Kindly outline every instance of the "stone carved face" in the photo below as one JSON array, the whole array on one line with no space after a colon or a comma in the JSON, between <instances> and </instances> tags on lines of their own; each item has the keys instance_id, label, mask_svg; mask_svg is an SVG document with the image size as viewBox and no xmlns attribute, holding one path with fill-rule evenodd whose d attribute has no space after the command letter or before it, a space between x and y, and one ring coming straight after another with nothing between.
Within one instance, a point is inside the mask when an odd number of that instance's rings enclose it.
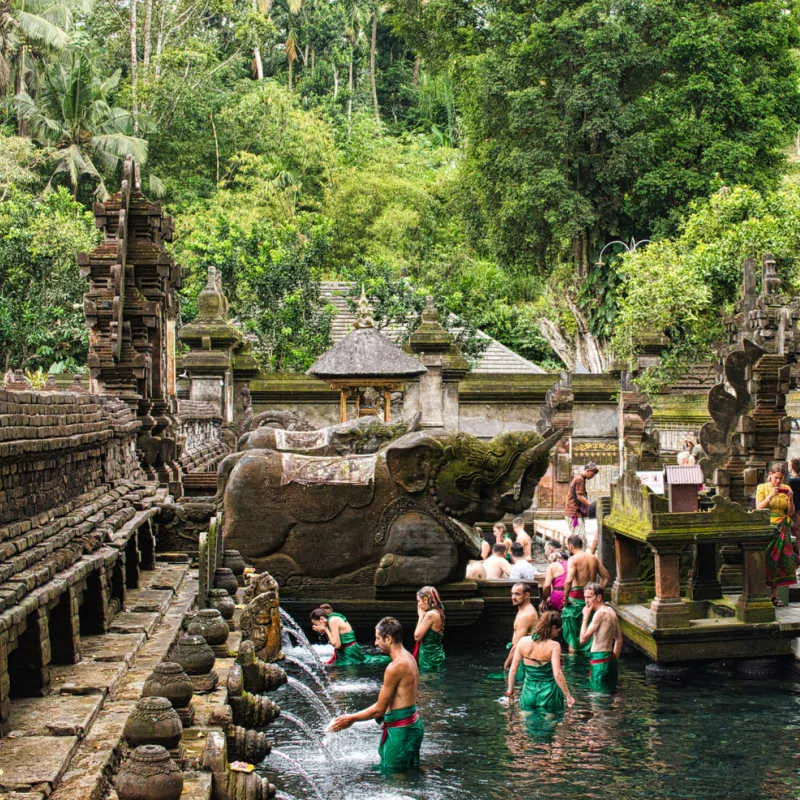
<instances>
[{"instance_id":1,"label":"stone carved face","mask_svg":"<svg viewBox=\"0 0 800 800\"><path fill-rule=\"evenodd\" d=\"M548 466L550 449L560 437L557 433L544 439L534 432L519 432L504 434L487 443L465 434L455 434L448 437L432 436L420 431L387 448L386 459L392 479L410 493L428 491L444 513L468 523L499 517L507 513L519 513L530 505L535 487Z\"/></svg>"}]
</instances>

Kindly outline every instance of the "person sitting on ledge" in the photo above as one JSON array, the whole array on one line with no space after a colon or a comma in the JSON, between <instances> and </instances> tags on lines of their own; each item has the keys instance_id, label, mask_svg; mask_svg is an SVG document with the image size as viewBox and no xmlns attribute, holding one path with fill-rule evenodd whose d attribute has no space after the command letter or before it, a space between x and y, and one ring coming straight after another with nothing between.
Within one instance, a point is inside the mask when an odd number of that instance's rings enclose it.
<instances>
[{"instance_id":1,"label":"person sitting on ledge","mask_svg":"<svg viewBox=\"0 0 800 800\"><path fill-rule=\"evenodd\" d=\"M330 644L334 647L334 655L326 664L341 666L364 664L386 663L385 656L366 655L357 641L351 625L344 615L334 611L330 604L324 604L310 612L312 630L317 633L326 635Z\"/></svg>"},{"instance_id":2,"label":"person sitting on ledge","mask_svg":"<svg viewBox=\"0 0 800 800\"><path fill-rule=\"evenodd\" d=\"M505 557L506 551L506 546L502 543L498 543L493 546L491 555L483 562L486 580L500 580L509 578L511 568Z\"/></svg>"},{"instance_id":3,"label":"person sitting on ledge","mask_svg":"<svg viewBox=\"0 0 800 800\"><path fill-rule=\"evenodd\" d=\"M383 617L375 628L375 645L391 658L391 662L385 670L383 684L375 703L359 712L336 717L330 724L328 729L334 732L344 730L356 722L375 719L382 723L383 729L379 750L381 770L391 773L419 768L421 743L424 735L424 727L416 707L419 678L419 671L414 657L402 645L402 627L399 621L392 617Z\"/></svg>"},{"instance_id":4,"label":"person sitting on ledge","mask_svg":"<svg viewBox=\"0 0 800 800\"><path fill-rule=\"evenodd\" d=\"M525 558L523 545L519 542L514 542L511 546L509 553L511 560L511 566L509 578L513 580L524 581L533 581L535 577L534 569L531 563Z\"/></svg>"}]
</instances>

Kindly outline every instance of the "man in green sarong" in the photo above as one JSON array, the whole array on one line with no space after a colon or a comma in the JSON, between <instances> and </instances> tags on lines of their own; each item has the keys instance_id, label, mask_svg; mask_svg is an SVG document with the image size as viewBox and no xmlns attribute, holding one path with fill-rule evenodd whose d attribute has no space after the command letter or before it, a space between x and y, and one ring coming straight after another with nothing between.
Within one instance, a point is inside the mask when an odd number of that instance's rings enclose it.
<instances>
[{"instance_id":1,"label":"man in green sarong","mask_svg":"<svg viewBox=\"0 0 800 800\"><path fill-rule=\"evenodd\" d=\"M589 583L584 589L585 606L582 613L582 624L580 634L580 643L590 645L590 690L598 692L613 693L617 689L618 671L618 660L622 647L622 636L617 616L614 610L604 602L605 588L598 583Z\"/></svg>"},{"instance_id":2,"label":"man in green sarong","mask_svg":"<svg viewBox=\"0 0 800 800\"><path fill-rule=\"evenodd\" d=\"M567 574L564 584L565 604L562 612L563 638L570 653L587 653L589 648L589 644L582 645L580 639L581 622L584 606L584 594L583 587L590 583L597 582L603 586L607 585L610 578L609 573L597 556L584 550L583 538L579 535L573 534L568 539L569 558L567 564Z\"/></svg>"},{"instance_id":3,"label":"man in green sarong","mask_svg":"<svg viewBox=\"0 0 800 800\"><path fill-rule=\"evenodd\" d=\"M382 721L383 729L379 750L381 770L392 773L418 768L420 749L424 733L424 727L416 707L419 676L417 664L411 653L404 648L402 642L402 626L394 617L384 617L377 625L375 631L375 645L392 659L385 671L383 685L376 702L358 713L341 715L332 721L328 730L339 731L351 726L354 722L372 719Z\"/></svg>"}]
</instances>

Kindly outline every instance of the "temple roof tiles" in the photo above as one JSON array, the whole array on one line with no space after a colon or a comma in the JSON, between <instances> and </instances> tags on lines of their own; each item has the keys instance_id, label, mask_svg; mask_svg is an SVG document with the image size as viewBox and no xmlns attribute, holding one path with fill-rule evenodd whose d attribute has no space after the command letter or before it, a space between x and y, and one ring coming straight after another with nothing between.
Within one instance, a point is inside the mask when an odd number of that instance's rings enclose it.
<instances>
[{"instance_id":1,"label":"temple roof tiles","mask_svg":"<svg viewBox=\"0 0 800 800\"><path fill-rule=\"evenodd\" d=\"M473 374L545 374L545 370L514 352L482 331L478 331L477 336L489 340L488 346L471 370ZM352 283L345 281L322 281L320 285L320 298L332 305L338 310L331 323L331 339L334 345L350 333L357 317L356 313L349 308L348 297L352 289ZM380 330L383 336L395 343L399 342L406 332L401 326L388 326Z\"/></svg>"}]
</instances>

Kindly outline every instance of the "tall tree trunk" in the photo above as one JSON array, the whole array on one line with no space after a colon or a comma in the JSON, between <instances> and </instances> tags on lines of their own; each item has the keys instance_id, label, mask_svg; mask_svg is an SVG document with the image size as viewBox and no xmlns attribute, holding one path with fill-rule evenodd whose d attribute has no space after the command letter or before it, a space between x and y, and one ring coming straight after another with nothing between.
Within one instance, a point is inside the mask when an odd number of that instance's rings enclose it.
<instances>
[{"instance_id":1,"label":"tall tree trunk","mask_svg":"<svg viewBox=\"0 0 800 800\"><path fill-rule=\"evenodd\" d=\"M294 61L292 59L288 59L288 90L291 91L293 90L293 65Z\"/></svg>"},{"instance_id":2,"label":"tall tree trunk","mask_svg":"<svg viewBox=\"0 0 800 800\"><path fill-rule=\"evenodd\" d=\"M354 88L354 68L352 47L351 47L348 76L348 86L349 94L347 104L347 137L349 138L351 131L351 123Z\"/></svg>"},{"instance_id":3,"label":"tall tree trunk","mask_svg":"<svg viewBox=\"0 0 800 800\"><path fill-rule=\"evenodd\" d=\"M376 121L379 125L381 123L376 84L376 71L375 67L377 44L377 31L379 8L377 4L373 12L371 33L370 52L370 80L374 111Z\"/></svg>"},{"instance_id":4,"label":"tall tree trunk","mask_svg":"<svg viewBox=\"0 0 800 800\"><path fill-rule=\"evenodd\" d=\"M255 66L256 78L258 81L262 81L264 77L263 66L260 51L260 45L255 45L253 52L253 62ZM252 0L252 10L257 13L259 10L259 4L258 0ZM265 13L268 17L272 4L271 0L265 6Z\"/></svg>"},{"instance_id":5,"label":"tall tree trunk","mask_svg":"<svg viewBox=\"0 0 800 800\"><path fill-rule=\"evenodd\" d=\"M25 74L25 65L27 49L25 44L21 43L19 50L19 54L18 65L14 81L14 93L18 94L26 89L24 76ZM21 116L17 116L17 132L19 137L26 137L27 128L24 120Z\"/></svg>"},{"instance_id":6,"label":"tall tree trunk","mask_svg":"<svg viewBox=\"0 0 800 800\"><path fill-rule=\"evenodd\" d=\"M138 65L137 46L137 10L136 8L137 0L130 0L130 68L131 90L131 104L133 120L133 126L134 134L138 135L138 111L137 88L137 69Z\"/></svg>"},{"instance_id":7,"label":"tall tree trunk","mask_svg":"<svg viewBox=\"0 0 800 800\"><path fill-rule=\"evenodd\" d=\"M412 85L417 86L419 82L419 77L421 64L421 60L419 56L416 56L414 62L412 74Z\"/></svg>"},{"instance_id":8,"label":"tall tree trunk","mask_svg":"<svg viewBox=\"0 0 800 800\"><path fill-rule=\"evenodd\" d=\"M339 86L339 81L338 70L336 65L334 62L333 67L334 93L333 98L335 102L338 96Z\"/></svg>"},{"instance_id":9,"label":"tall tree trunk","mask_svg":"<svg viewBox=\"0 0 800 800\"><path fill-rule=\"evenodd\" d=\"M164 37L164 31L166 11L166 3L162 1L158 32L156 42L156 55L155 80L158 81L160 77L160 61L159 57L162 53Z\"/></svg>"},{"instance_id":10,"label":"tall tree trunk","mask_svg":"<svg viewBox=\"0 0 800 800\"><path fill-rule=\"evenodd\" d=\"M145 13L143 37L144 37L143 50L143 65L148 66L150 62L151 50L151 34L152 20L153 0L145 0Z\"/></svg>"}]
</instances>

